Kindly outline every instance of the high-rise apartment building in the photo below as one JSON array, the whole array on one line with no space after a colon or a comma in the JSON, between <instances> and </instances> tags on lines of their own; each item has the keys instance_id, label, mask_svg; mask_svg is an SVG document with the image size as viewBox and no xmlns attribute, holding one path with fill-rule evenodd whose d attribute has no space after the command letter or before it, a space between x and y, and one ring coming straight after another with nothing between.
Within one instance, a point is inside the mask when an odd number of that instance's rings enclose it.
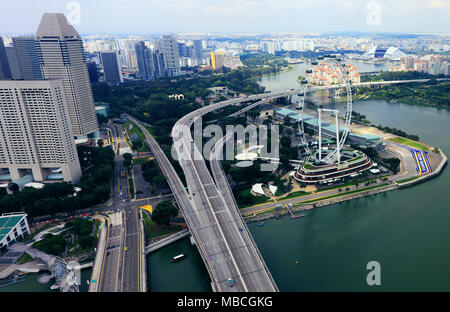
<instances>
[{"instance_id":1,"label":"high-rise apartment building","mask_svg":"<svg viewBox=\"0 0 450 312\"><path fill-rule=\"evenodd\" d=\"M22 79L27 80L34 80L43 79L40 64L39 58L37 53L36 44L34 37L13 37L12 39L19 69L21 73Z\"/></svg>"},{"instance_id":2,"label":"high-rise apartment building","mask_svg":"<svg viewBox=\"0 0 450 312\"><path fill-rule=\"evenodd\" d=\"M158 42L158 47L159 51L163 54L165 70L168 77L175 77L180 75L180 60L178 50L178 46L176 38L172 35L164 35Z\"/></svg>"},{"instance_id":3,"label":"high-rise apartment building","mask_svg":"<svg viewBox=\"0 0 450 312\"><path fill-rule=\"evenodd\" d=\"M222 53L220 51L219 53L211 52L210 55L211 61L211 65L214 70L223 67L224 59L224 57Z\"/></svg>"},{"instance_id":4,"label":"high-rise apartment building","mask_svg":"<svg viewBox=\"0 0 450 312\"><path fill-rule=\"evenodd\" d=\"M36 80L32 81L16 80L0 80L0 168L2 174L9 174L12 181L16 181L31 174L34 181L56 180L61 179L65 181L77 183L81 176L81 170L70 122L63 82L59 80Z\"/></svg>"},{"instance_id":5,"label":"high-rise apartment building","mask_svg":"<svg viewBox=\"0 0 450 312\"><path fill-rule=\"evenodd\" d=\"M203 52L202 44L202 40L193 40L193 58L196 58L198 62L202 57L202 50Z\"/></svg>"},{"instance_id":6,"label":"high-rise apartment building","mask_svg":"<svg viewBox=\"0 0 450 312\"><path fill-rule=\"evenodd\" d=\"M12 78L10 70L7 56L5 48L2 37L0 37L0 80L5 79L10 79Z\"/></svg>"},{"instance_id":7,"label":"high-rise apartment building","mask_svg":"<svg viewBox=\"0 0 450 312\"><path fill-rule=\"evenodd\" d=\"M42 18L39 26L35 35L36 44L42 72L44 79L61 79L63 84L65 94L69 113L70 121L75 136L80 138L85 137L98 131L98 125L90 83L86 63L86 59L81 36L78 33L73 26L68 23L64 15L59 13L45 13Z\"/></svg>"},{"instance_id":8,"label":"high-rise apartment building","mask_svg":"<svg viewBox=\"0 0 450 312\"><path fill-rule=\"evenodd\" d=\"M149 80L166 76L166 69L163 55L160 51L151 49L146 46L145 42L141 42L137 43L135 47L138 66L139 71L138 76L140 79Z\"/></svg>"},{"instance_id":9,"label":"high-rise apartment building","mask_svg":"<svg viewBox=\"0 0 450 312\"><path fill-rule=\"evenodd\" d=\"M103 66L105 82L113 84L119 83L123 82L123 78L122 73L119 57L116 51L112 51L110 52L100 52L100 58L102 66Z\"/></svg>"}]
</instances>

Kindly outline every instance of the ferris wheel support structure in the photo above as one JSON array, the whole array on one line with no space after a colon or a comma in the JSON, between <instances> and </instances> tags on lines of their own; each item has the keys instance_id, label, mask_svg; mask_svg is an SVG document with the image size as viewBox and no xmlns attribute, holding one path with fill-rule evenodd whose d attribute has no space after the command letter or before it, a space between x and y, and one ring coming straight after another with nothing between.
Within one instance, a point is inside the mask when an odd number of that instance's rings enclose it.
<instances>
[{"instance_id":1,"label":"ferris wheel support structure","mask_svg":"<svg viewBox=\"0 0 450 312\"><path fill-rule=\"evenodd\" d=\"M337 113L336 114L336 124L337 128L336 139L337 137L336 145L336 149L320 160L326 163L331 163L340 162L340 157L341 151L350 131L350 128L352 116L352 106L353 102L351 86L351 82L349 78L344 64L341 63L341 59L336 59L332 56L328 56L329 58L334 59L343 81L345 84L347 99L346 111L344 117L345 123L342 136L339 137L339 133ZM305 99L308 82L306 79L301 82L303 87L299 95L298 107L299 131L302 143L307 146L304 129L304 115ZM319 120L319 145L320 143L319 152L321 156L321 123Z\"/></svg>"}]
</instances>

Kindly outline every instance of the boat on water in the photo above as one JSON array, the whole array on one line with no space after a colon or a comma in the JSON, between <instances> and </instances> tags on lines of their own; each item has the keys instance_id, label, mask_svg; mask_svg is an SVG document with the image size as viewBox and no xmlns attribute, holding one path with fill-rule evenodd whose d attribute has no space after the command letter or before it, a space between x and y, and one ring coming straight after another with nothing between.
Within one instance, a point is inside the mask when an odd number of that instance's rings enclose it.
<instances>
[{"instance_id":1,"label":"boat on water","mask_svg":"<svg viewBox=\"0 0 450 312\"><path fill-rule=\"evenodd\" d=\"M261 222L257 225L260 226L264 226L264 222Z\"/></svg>"},{"instance_id":2,"label":"boat on water","mask_svg":"<svg viewBox=\"0 0 450 312\"><path fill-rule=\"evenodd\" d=\"M186 258L187 256L183 254L179 254L181 255L178 255L172 258L171 261L173 263L180 261Z\"/></svg>"}]
</instances>

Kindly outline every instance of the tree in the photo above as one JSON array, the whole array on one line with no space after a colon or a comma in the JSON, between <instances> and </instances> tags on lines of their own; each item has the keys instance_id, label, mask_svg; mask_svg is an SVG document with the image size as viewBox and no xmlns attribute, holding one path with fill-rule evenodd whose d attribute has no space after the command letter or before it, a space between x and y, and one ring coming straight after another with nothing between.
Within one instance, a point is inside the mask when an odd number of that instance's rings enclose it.
<instances>
[{"instance_id":1,"label":"tree","mask_svg":"<svg viewBox=\"0 0 450 312\"><path fill-rule=\"evenodd\" d=\"M176 216L178 213L178 208L173 205L171 201L166 200L157 204L156 208L152 211L151 219L157 223L159 225L164 225L168 226L171 218L172 216Z\"/></svg>"},{"instance_id":2,"label":"tree","mask_svg":"<svg viewBox=\"0 0 450 312\"><path fill-rule=\"evenodd\" d=\"M124 160L123 165L128 168L129 167L131 166L131 161L133 157L132 154L128 153L127 153L123 154L123 156Z\"/></svg>"}]
</instances>

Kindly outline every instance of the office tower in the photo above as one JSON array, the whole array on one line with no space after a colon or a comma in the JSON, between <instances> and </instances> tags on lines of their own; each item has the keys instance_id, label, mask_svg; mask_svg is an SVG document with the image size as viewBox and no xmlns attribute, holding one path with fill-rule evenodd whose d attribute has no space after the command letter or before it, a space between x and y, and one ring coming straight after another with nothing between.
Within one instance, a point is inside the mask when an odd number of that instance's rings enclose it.
<instances>
[{"instance_id":1,"label":"office tower","mask_svg":"<svg viewBox=\"0 0 450 312\"><path fill-rule=\"evenodd\" d=\"M5 79L10 79L12 78L10 70L7 56L5 48L2 37L0 37L0 80Z\"/></svg>"},{"instance_id":2,"label":"office tower","mask_svg":"<svg viewBox=\"0 0 450 312\"><path fill-rule=\"evenodd\" d=\"M180 62L179 58L177 41L173 35L163 35L162 39L158 40L158 50L163 54L164 60L164 64L167 77L175 77L180 75Z\"/></svg>"},{"instance_id":3,"label":"office tower","mask_svg":"<svg viewBox=\"0 0 450 312\"><path fill-rule=\"evenodd\" d=\"M139 71L138 76L140 79L149 80L166 76L164 57L161 51L149 49L142 40L141 42L137 43L135 47L138 66Z\"/></svg>"},{"instance_id":4,"label":"office tower","mask_svg":"<svg viewBox=\"0 0 450 312\"><path fill-rule=\"evenodd\" d=\"M72 126L74 135L78 137L85 137L98 131L98 125L86 62L85 54L81 37L73 27L67 21L64 15L59 13L45 13L43 16L35 36L42 72L44 79L62 79L68 107L70 119Z\"/></svg>"},{"instance_id":5,"label":"office tower","mask_svg":"<svg viewBox=\"0 0 450 312\"><path fill-rule=\"evenodd\" d=\"M202 50L203 52L202 45L202 40L193 40L193 58L197 58L195 59L200 60L202 57Z\"/></svg>"},{"instance_id":6,"label":"office tower","mask_svg":"<svg viewBox=\"0 0 450 312\"><path fill-rule=\"evenodd\" d=\"M51 179L61 179L65 181L78 182L81 176L81 170L72 131L63 83L59 80L36 80L32 81L16 80L5 80L0 82L0 169L9 169L12 181L17 181L25 176L32 175L34 181L43 181ZM61 171L63 176L58 176Z\"/></svg>"},{"instance_id":7,"label":"office tower","mask_svg":"<svg viewBox=\"0 0 450 312\"><path fill-rule=\"evenodd\" d=\"M26 80L34 80L43 79L36 47L36 43L33 37L13 37L12 39L20 71L23 79Z\"/></svg>"},{"instance_id":8,"label":"office tower","mask_svg":"<svg viewBox=\"0 0 450 312\"><path fill-rule=\"evenodd\" d=\"M6 53L10 71L12 80L18 80L23 79L23 76L19 67L18 59L17 58L16 51L14 47L5 47L5 51Z\"/></svg>"},{"instance_id":9,"label":"office tower","mask_svg":"<svg viewBox=\"0 0 450 312\"><path fill-rule=\"evenodd\" d=\"M98 70L97 63L93 61L88 61L87 64L88 71L90 82L93 83L99 82L99 75Z\"/></svg>"},{"instance_id":10,"label":"office tower","mask_svg":"<svg viewBox=\"0 0 450 312\"><path fill-rule=\"evenodd\" d=\"M123 82L123 80L120 62L117 52L100 52L100 59L103 66L104 72L104 76L105 82L113 84L119 83Z\"/></svg>"}]
</instances>

